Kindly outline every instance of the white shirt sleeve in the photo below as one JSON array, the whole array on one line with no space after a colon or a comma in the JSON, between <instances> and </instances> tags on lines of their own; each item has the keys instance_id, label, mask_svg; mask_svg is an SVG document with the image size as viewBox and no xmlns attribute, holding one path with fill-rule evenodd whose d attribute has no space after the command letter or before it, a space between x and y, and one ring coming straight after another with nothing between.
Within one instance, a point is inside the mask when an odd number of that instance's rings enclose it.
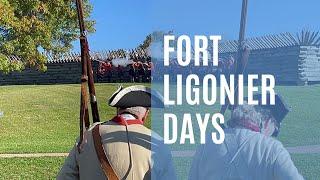
<instances>
[{"instance_id":1,"label":"white shirt sleeve","mask_svg":"<svg viewBox=\"0 0 320 180\"><path fill-rule=\"evenodd\" d=\"M173 162L171 152L166 144L163 143L162 139L155 139L153 140L156 145L151 148L153 152L152 153L152 179L159 180L175 180L177 179Z\"/></svg>"},{"instance_id":2,"label":"white shirt sleeve","mask_svg":"<svg viewBox=\"0 0 320 180\"><path fill-rule=\"evenodd\" d=\"M79 171L77 162L76 158L77 150L77 146L75 145L73 149L70 152L64 163L64 164L61 169L57 177L57 180L78 180L79 178Z\"/></svg>"},{"instance_id":3,"label":"white shirt sleeve","mask_svg":"<svg viewBox=\"0 0 320 180\"><path fill-rule=\"evenodd\" d=\"M200 167L201 169L200 165L202 164L201 160L202 162L202 157L204 157L204 147L206 146L202 145L198 147L195 154L193 158L192 164L189 173L190 171L189 176L189 178L187 179L192 180L200 179L199 173L200 171Z\"/></svg>"},{"instance_id":4,"label":"white shirt sleeve","mask_svg":"<svg viewBox=\"0 0 320 180\"><path fill-rule=\"evenodd\" d=\"M173 163L171 155L169 156L167 156L166 164L165 164L164 168L158 178L160 180L175 180L177 179L174 166Z\"/></svg>"},{"instance_id":5,"label":"white shirt sleeve","mask_svg":"<svg viewBox=\"0 0 320 180\"><path fill-rule=\"evenodd\" d=\"M289 152L284 148L282 144L279 143L278 147L277 148L278 153L274 165L274 179L276 180L280 180L284 179L289 180L302 180L304 179L299 173L292 160L291 159Z\"/></svg>"}]
</instances>

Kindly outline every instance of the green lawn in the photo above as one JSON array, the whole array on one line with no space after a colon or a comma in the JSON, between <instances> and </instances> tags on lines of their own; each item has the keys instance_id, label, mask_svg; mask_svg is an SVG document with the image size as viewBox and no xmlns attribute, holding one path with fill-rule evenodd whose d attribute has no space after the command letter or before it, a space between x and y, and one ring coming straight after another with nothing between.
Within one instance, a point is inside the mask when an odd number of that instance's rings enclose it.
<instances>
[{"instance_id":1,"label":"green lawn","mask_svg":"<svg viewBox=\"0 0 320 180\"><path fill-rule=\"evenodd\" d=\"M78 131L80 99L80 85L54 85L34 86L0 86L0 111L4 111L4 116L0 120L0 135L1 139L0 148L0 153L16 153L39 152L67 152L75 142L75 140L78 135ZM101 120L106 120L111 118L115 113L115 109L107 106L107 100L117 88L119 84L97 84L96 89Z\"/></svg>"},{"instance_id":2,"label":"green lawn","mask_svg":"<svg viewBox=\"0 0 320 180\"><path fill-rule=\"evenodd\" d=\"M64 162L64 158L41 157L43 158L18 158L0 159L0 179L55 179L57 173ZM310 154L306 155L302 154L293 154L292 158L300 173L308 180L316 180L319 176L320 162L320 154ZM174 158L174 163L176 167L180 167L176 171L179 179L187 179L189 170L192 162L192 158Z\"/></svg>"},{"instance_id":3,"label":"green lawn","mask_svg":"<svg viewBox=\"0 0 320 180\"><path fill-rule=\"evenodd\" d=\"M79 105L80 85L49 85L35 86L31 85L29 86L0 86L0 111L4 112L3 117L0 117L0 135L1 139L0 148L0 153L20 153L43 152L65 152L69 151L78 135ZM278 86L277 91L281 93L292 107L292 111L284 121L279 139L287 146L307 145L320 144L320 111L318 110L320 106L320 85L314 86ZM64 158L16 158L12 159L0 159L0 179L48 179L48 177L54 178L62 163ZM320 176L318 171L320 162L320 154L312 155L293 155L293 159L299 170L309 179L314 179ZM109 96L117 89L118 84L97 84L96 89L101 119L106 120L110 118L114 115L115 110L107 106L106 101ZM180 166L182 163L186 168L178 169L178 173L185 176L188 171L186 164L191 159L184 159L175 163Z\"/></svg>"},{"instance_id":4,"label":"green lawn","mask_svg":"<svg viewBox=\"0 0 320 180\"><path fill-rule=\"evenodd\" d=\"M279 139L287 146L312 145L316 144L320 144L320 113L319 109L320 105L320 85L314 86L287 86L277 87L277 91L280 92L287 102L288 105L291 106L291 111L283 122Z\"/></svg>"},{"instance_id":5,"label":"green lawn","mask_svg":"<svg viewBox=\"0 0 320 180\"><path fill-rule=\"evenodd\" d=\"M314 180L319 179L320 174L319 169L320 171L320 154L295 154L291 156L291 157L299 171L304 177L307 180Z\"/></svg>"},{"instance_id":6,"label":"green lawn","mask_svg":"<svg viewBox=\"0 0 320 180\"><path fill-rule=\"evenodd\" d=\"M40 158L15 158L1 159L0 157L0 179L8 179L12 180L19 179L38 179L36 180L45 179L55 179L58 172L64 161L64 158L54 157L44 157Z\"/></svg>"}]
</instances>

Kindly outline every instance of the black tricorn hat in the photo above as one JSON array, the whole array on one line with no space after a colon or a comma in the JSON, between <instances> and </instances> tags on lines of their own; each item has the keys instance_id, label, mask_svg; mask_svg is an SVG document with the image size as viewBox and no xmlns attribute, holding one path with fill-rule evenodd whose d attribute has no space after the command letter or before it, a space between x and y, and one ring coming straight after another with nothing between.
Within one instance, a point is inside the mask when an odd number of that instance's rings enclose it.
<instances>
[{"instance_id":1,"label":"black tricorn hat","mask_svg":"<svg viewBox=\"0 0 320 180\"><path fill-rule=\"evenodd\" d=\"M275 103L274 105L270 103L270 95L271 94L267 93L267 101L265 105L262 104L262 94L257 94L253 95L253 99L256 100L258 100L259 104L258 105L263 108L269 109L274 117L277 121L277 122L281 123L282 121L291 109L290 108L285 102L281 95L277 94L275 94ZM248 97L243 98L247 101L248 99ZM230 104L229 109L232 109L233 106L232 107Z\"/></svg>"},{"instance_id":2,"label":"black tricorn hat","mask_svg":"<svg viewBox=\"0 0 320 180\"><path fill-rule=\"evenodd\" d=\"M282 121L288 113L289 111L290 113L290 108L285 102L281 95L277 94L275 94L275 104L271 104L270 101L270 95L268 92L267 96L266 100L267 100L265 105L262 104L262 94L255 94L253 97L254 99L259 101L259 106L260 106L267 109L271 110L271 112L276 120L280 123L282 122Z\"/></svg>"},{"instance_id":3,"label":"black tricorn hat","mask_svg":"<svg viewBox=\"0 0 320 180\"><path fill-rule=\"evenodd\" d=\"M164 106L163 98L161 94L156 91L144 86L140 85L133 85L135 86L131 86L124 88L121 85L118 89L110 98L108 104L113 107L117 107L124 108L140 106L145 107L159 108L163 108Z\"/></svg>"}]
</instances>

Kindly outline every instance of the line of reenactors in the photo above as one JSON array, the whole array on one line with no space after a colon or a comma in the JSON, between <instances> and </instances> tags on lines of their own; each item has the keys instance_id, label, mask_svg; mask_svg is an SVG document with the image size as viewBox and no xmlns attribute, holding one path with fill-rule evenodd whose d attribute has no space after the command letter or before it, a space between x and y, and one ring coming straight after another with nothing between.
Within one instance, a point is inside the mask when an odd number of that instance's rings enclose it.
<instances>
[{"instance_id":1,"label":"line of reenactors","mask_svg":"<svg viewBox=\"0 0 320 180\"><path fill-rule=\"evenodd\" d=\"M127 66L122 66L120 65L114 66L111 61L102 61L99 63L98 74L97 73L98 77L100 80L105 80L108 82L125 82L128 78L130 82L151 82L152 78L152 71L154 68L153 62L149 61L133 61L132 63L125 65Z\"/></svg>"}]
</instances>

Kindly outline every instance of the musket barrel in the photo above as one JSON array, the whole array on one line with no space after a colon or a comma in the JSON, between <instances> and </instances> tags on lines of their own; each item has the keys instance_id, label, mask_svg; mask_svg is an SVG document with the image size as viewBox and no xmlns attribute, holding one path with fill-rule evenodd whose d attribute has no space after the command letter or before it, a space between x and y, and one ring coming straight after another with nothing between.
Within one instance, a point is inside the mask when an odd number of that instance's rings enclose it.
<instances>
[{"instance_id":1,"label":"musket barrel","mask_svg":"<svg viewBox=\"0 0 320 180\"><path fill-rule=\"evenodd\" d=\"M232 107L235 107L238 103L238 93L239 95L238 89L239 85L238 84L238 74L242 74L244 70L244 65L243 63L245 62L244 57L245 59L244 45L246 27L247 15L248 0L243 0L242 5L241 16L240 27L238 45L238 53L236 63L236 67L235 72L236 74L235 79L236 83L235 94L235 106Z\"/></svg>"},{"instance_id":2,"label":"musket barrel","mask_svg":"<svg viewBox=\"0 0 320 180\"><path fill-rule=\"evenodd\" d=\"M82 0L76 0L77 11L79 22L78 20L79 24L80 32L81 36L85 36L85 27L83 19L84 19L83 12L83 5Z\"/></svg>"},{"instance_id":3,"label":"musket barrel","mask_svg":"<svg viewBox=\"0 0 320 180\"><path fill-rule=\"evenodd\" d=\"M90 99L91 108L93 120L93 122L99 122L100 120L99 116L97 103L95 91L93 73L92 66L90 57L88 43L86 35L83 12L83 7L82 0L76 0L76 4L79 23L80 33L81 58L82 73L81 80L81 94L80 117L80 141L78 145L78 147L79 153L85 136L84 135L85 131L89 128L90 125L88 109L88 103L87 86L89 87Z\"/></svg>"},{"instance_id":4,"label":"musket barrel","mask_svg":"<svg viewBox=\"0 0 320 180\"><path fill-rule=\"evenodd\" d=\"M245 38L246 24L247 14L248 0L243 0L242 3L241 17L240 26L239 36L238 45L238 50L235 69L234 73L235 72L236 73L235 80L236 84L235 91L235 106L231 107L234 108L238 103L238 86L239 88L238 80L238 76L236 75L243 73L245 68L245 65L243 64L245 61L244 57L245 58L247 58L247 55L245 55L245 50L243 49L243 45ZM226 113L225 112L228 108L230 104L230 103L228 100L227 103L220 108L220 113L222 114Z\"/></svg>"},{"instance_id":5,"label":"musket barrel","mask_svg":"<svg viewBox=\"0 0 320 180\"><path fill-rule=\"evenodd\" d=\"M100 122L100 119L98 111L98 107L97 102L95 89L94 82L93 72L91 59L89 53L89 51L87 51L86 54L87 59L88 77L89 88L90 98L90 102L92 111L93 123L98 122ZM88 47L88 43L86 43L87 49L89 49Z\"/></svg>"},{"instance_id":6,"label":"musket barrel","mask_svg":"<svg viewBox=\"0 0 320 180\"><path fill-rule=\"evenodd\" d=\"M239 43L242 43L244 41L246 28L247 16L247 10L248 4L248 0L243 0L242 4L241 19L240 24L239 39Z\"/></svg>"}]
</instances>

